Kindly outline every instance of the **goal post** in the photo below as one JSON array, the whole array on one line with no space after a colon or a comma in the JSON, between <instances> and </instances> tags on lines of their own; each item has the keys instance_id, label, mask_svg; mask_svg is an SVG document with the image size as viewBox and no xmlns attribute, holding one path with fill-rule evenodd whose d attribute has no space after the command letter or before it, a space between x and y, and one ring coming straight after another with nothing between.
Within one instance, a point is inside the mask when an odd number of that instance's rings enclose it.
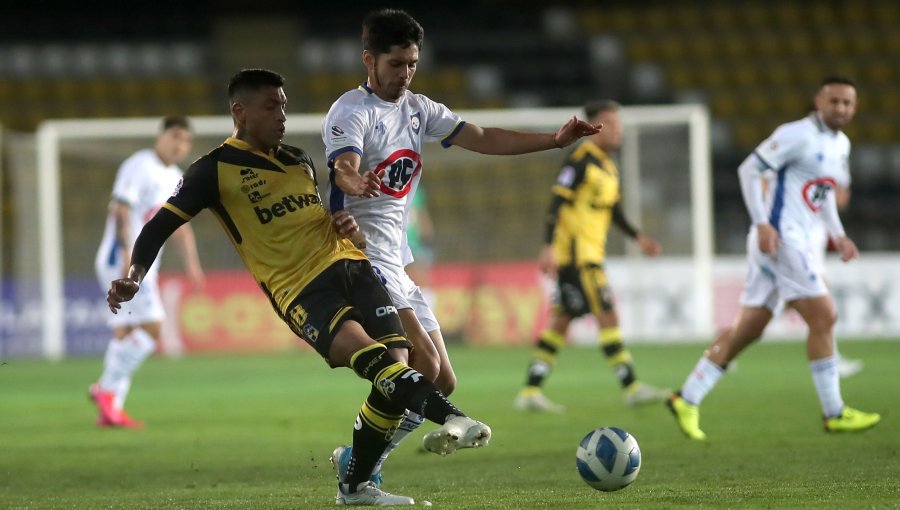
<instances>
[{"instance_id":1,"label":"goal post","mask_svg":"<svg viewBox=\"0 0 900 510\"><path fill-rule=\"evenodd\" d=\"M44 319L41 324L42 354L56 360L66 355L65 325L65 282L71 275L73 257L80 265L78 271L93 274L93 255L116 167L135 150L151 146L160 126L160 118L49 120L39 126L35 139L38 183L37 191L40 297ZM647 231L661 238L668 254L691 259L693 268L690 302L691 336L705 336L712 330L713 252L711 158L708 110L702 105L623 106L621 113L624 131L623 146L619 156L625 207L632 219L653 224ZM438 238L446 238L441 261L464 261L472 258L491 261L532 258L536 244L524 244L513 228L508 234L480 235L479 219L487 214L477 204L486 201L499 202L503 215L538 230L544 206L530 206L546 198L562 157L558 151L502 158L469 154L461 149L446 150L429 143L423 157L426 166L423 181L438 204L454 207L448 186L466 186L452 191L477 205L470 215L445 214L446 224L436 225ZM574 115L583 116L579 107L457 111L463 120L482 126L552 132ZM324 153L320 137L322 114L290 114L287 120L288 135L284 142L301 146L311 154L323 181ZM199 156L219 144L233 130L230 116L191 117L195 138L193 157ZM507 183L501 197L481 181L485 165L497 169L499 174L521 176L521 180ZM214 222L208 222L218 245L215 263L238 264ZM65 205L69 199L85 200L84 193L92 203L90 218L80 216L84 206ZM205 266L205 228L196 229ZM81 222L90 226L89 235L80 235ZM611 249L626 253L621 240ZM527 214L517 210L523 202L529 204ZM476 176L471 183L455 175Z\"/></svg>"}]
</instances>

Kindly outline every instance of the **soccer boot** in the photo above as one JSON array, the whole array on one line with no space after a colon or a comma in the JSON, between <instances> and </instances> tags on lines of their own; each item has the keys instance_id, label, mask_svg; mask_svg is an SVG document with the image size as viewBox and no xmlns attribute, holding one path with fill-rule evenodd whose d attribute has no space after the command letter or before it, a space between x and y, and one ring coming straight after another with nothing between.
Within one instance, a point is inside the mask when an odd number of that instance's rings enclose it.
<instances>
[{"instance_id":1,"label":"soccer boot","mask_svg":"<svg viewBox=\"0 0 900 510\"><path fill-rule=\"evenodd\" d=\"M681 430L688 438L701 441L706 439L706 435L699 427L699 406L694 405L689 403L682 398L679 393L673 393L666 401L666 405L674 416Z\"/></svg>"},{"instance_id":2,"label":"soccer boot","mask_svg":"<svg viewBox=\"0 0 900 510\"><path fill-rule=\"evenodd\" d=\"M862 360L854 359L849 359L839 355L837 357L837 370L840 378L849 378L854 376L861 372L863 369L864 364Z\"/></svg>"},{"instance_id":3,"label":"soccer boot","mask_svg":"<svg viewBox=\"0 0 900 510\"><path fill-rule=\"evenodd\" d=\"M330 461L336 472L337 479L340 481L345 481L352 452L352 446L338 446L331 455ZM371 475L369 479L376 487L381 488L383 481L381 470Z\"/></svg>"},{"instance_id":4,"label":"soccer boot","mask_svg":"<svg viewBox=\"0 0 900 510\"><path fill-rule=\"evenodd\" d=\"M845 406L839 416L824 419L824 427L826 431L831 432L862 431L873 427L880 422L881 416L877 413L870 413L864 412Z\"/></svg>"},{"instance_id":5,"label":"soccer boot","mask_svg":"<svg viewBox=\"0 0 900 510\"><path fill-rule=\"evenodd\" d=\"M491 428L483 423L464 416L456 416L446 421L442 426L426 434L423 439L423 446L428 451L442 455L446 455L462 448L475 448L488 445L491 435Z\"/></svg>"},{"instance_id":6,"label":"soccer boot","mask_svg":"<svg viewBox=\"0 0 900 510\"><path fill-rule=\"evenodd\" d=\"M354 492L350 492L345 483L338 483L338 490L335 500L336 505L357 506L404 506L415 505L415 501L411 498L404 496L396 495L388 493L376 487L371 481L360 483Z\"/></svg>"},{"instance_id":7,"label":"soccer boot","mask_svg":"<svg viewBox=\"0 0 900 510\"><path fill-rule=\"evenodd\" d=\"M110 425L116 427L138 429L144 428L144 423L132 418L123 410L117 410L117 414L111 419Z\"/></svg>"},{"instance_id":8,"label":"soccer boot","mask_svg":"<svg viewBox=\"0 0 900 510\"><path fill-rule=\"evenodd\" d=\"M107 392L102 390L97 383L93 383L89 388L89 397L97 406L99 414L97 421L97 426L115 426L116 420L119 414L114 405L115 395L113 392Z\"/></svg>"},{"instance_id":9,"label":"soccer boot","mask_svg":"<svg viewBox=\"0 0 900 510\"><path fill-rule=\"evenodd\" d=\"M562 413L566 410L564 406L553 402L546 397L539 388L523 388L514 401L514 408L520 411L549 412L550 413Z\"/></svg>"},{"instance_id":10,"label":"soccer boot","mask_svg":"<svg viewBox=\"0 0 900 510\"><path fill-rule=\"evenodd\" d=\"M652 403L661 402L665 400L672 394L671 390L666 390L655 387L651 385L635 381L624 390L623 399L626 405L633 407Z\"/></svg>"}]
</instances>

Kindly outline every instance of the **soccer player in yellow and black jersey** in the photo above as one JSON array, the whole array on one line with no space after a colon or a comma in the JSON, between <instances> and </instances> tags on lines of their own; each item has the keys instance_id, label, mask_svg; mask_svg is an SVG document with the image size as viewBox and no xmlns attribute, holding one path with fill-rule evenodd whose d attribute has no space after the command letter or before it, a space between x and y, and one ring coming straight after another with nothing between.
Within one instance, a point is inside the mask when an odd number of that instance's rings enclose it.
<instances>
[{"instance_id":1,"label":"soccer player in yellow and black jersey","mask_svg":"<svg viewBox=\"0 0 900 510\"><path fill-rule=\"evenodd\" d=\"M165 206L144 226L133 247L132 264L127 277L112 282L107 301L114 314L123 302L132 298L166 238L205 207L217 216L244 262L280 316L297 335L313 347L333 367L349 367L373 386L357 417L353 433L353 455L347 475L338 483L337 503L347 505L413 505L413 499L384 492L367 480L407 408L443 425L423 438L426 450L445 455L461 448L487 445L491 428L464 415L427 379L407 365L409 344L391 299L363 253L346 238L359 230L354 218L344 211L330 216L321 203L312 162L302 149L282 144L286 121L283 77L271 71L251 68L234 75L228 89L234 126L233 136L191 165ZM366 197L377 190L380 177L369 171L354 192Z\"/></svg>"},{"instance_id":2,"label":"soccer player in yellow and black jersey","mask_svg":"<svg viewBox=\"0 0 900 510\"><path fill-rule=\"evenodd\" d=\"M558 352L565 342L566 332L572 319L588 313L594 314L600 325L600 347L623 387L625 403L632 405L662 400L670 393L638 381L630 354L623 344L613 298L604 269L607 234L611 223L637 242L646 255L656 256L661 248L656 241L638 232L626 219L621 208L618 168L607 152L619 148L622 134L618 103L611 101L595 101L585 106L587 121L593 124L602 123L603 129L580 143L568 156L553 187L553 197L546 225L545 244L538 259L541 270L556 277L558 286L554 299L549 327L540 334L528 371L526 384L515 400L516 409L525 410L562 412L564 407L545 398L541 388L555 363Z\"/></svg>"}]
</instances>

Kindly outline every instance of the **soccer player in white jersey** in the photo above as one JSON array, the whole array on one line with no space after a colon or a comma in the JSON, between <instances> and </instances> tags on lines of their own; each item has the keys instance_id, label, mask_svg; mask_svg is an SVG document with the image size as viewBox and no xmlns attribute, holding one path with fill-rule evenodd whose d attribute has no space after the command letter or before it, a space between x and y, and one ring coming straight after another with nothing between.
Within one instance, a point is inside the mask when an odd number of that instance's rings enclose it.
<instances>
[{"instance_id":1,"label":"soccer player in white jersey","mask_svg":"<svg viewBox=\"0 0 900 510\"><path fill-rule=\"evenodd\" d=\"M345 209L353 214L364 237L364 250L384 282L399 313L408 338L415 347L410 354L410 365L430 379L448 396L457 384L437 320L421 293L403 269L412 259L406 236L408 214L422 171L421 155L424 142L439 141L445 148L453 145L484 154L520 154L568 146L579 138L596 133L599 128L574 117L555 133L525 133L496 128L482 128L464 121L447 107L409 89L418 61L425 32L417 21L402 10L382 9L369 13L363 23L363 58L368 74L366 82L341 96L332 106L324 120L322 132L330 174L329 206L333 212ZM390 450L423 421L421 417L409 413L394 437L393 443L373 472L373 480L380 484L380 467ZM353 454L349 448L339 446L331 457L341 478Z\"/></svg>"},{"instance_id":2,"label":"soccer player in white jersey","mask_svg":"<svg viewBox=\"0 0 900 510\"><path fill-rule=\"evenodd\" d=\"M856 87L850 79L835 76L824 78L815 97L816 110L806 118L780 126L738 167L742 193L753 223L748 234L748 273L741 297L741 307L733 327L721 334L699 360L681 388L667 403L683 433L693 440L704 440L706 435L699 427L699 406L721 377L726 366L762 334L780 298L799 313L808 326L807 355L814 386L821 405L825 430L831 432L865 430L880 422L880 414L862 412L846 406L843 402L833 346L833 330L836 314L830 294L821 276L811 265L809 231L823 220L843 262L859 257L857 246L846 235L840 220L833 191L841 173L848 164L850 141L840 129L853 118L856 106ZM761 179L766 171L774 171L773 189L764 195Z\"/></svg>"},{"instance_id":3,"label":"soccer player in white jersey","mask_svg":"<svg viewBox=\"0 0 900 510\"><path fill-rule=\"evenodd\" d=\"M109 204L103 237L95 261L95 270L102 289L106 289L111 281L125 276L130 265L131 249L141 229L174 192L183 174L176 164L183 161L190 151L193 137L188 118L181 116L171 116L163 119L160 132L153 147L138 151L123 162L118 170ZM133 301L123 304L122 312L107 321L115 336L110 340L105 354L103 371L97 382L90 386L90 395L99 408L98 427L141 427L142 423L132 419L124 410L124 403L130 388L133 373L154 351L165 315L158 287L158 266L153 266ZM190 279L195 286L202 285L204 277L197 254L193 231L186 223L175 235Z\"/></svg>"}]
</instances>

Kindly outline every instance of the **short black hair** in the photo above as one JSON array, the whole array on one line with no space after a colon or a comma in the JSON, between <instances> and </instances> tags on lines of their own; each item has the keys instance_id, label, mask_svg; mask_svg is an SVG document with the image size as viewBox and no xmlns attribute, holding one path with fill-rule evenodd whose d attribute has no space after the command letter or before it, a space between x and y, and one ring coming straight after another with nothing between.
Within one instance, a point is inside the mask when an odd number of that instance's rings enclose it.
<instances>
[{"instance_id":1,"label":"short black hair","mask_svg":"<svg viewBox=\"0 0 900 510\"><path fill-rule=\"evenodd\" d=\"M190 131L192 129L190 121L188 117L183 115L170 115L163 118L161 125L161 131L163 132L171 128L176 127L185 129Z\"/></svg>"},{"instance_id":2,"label":"short black hair","mask_svg":"<svg viewBox=\"0 0 900 510\"><path fill-rule=\"evenodd\" d=\"M284 77L276 72L264 69L243 69L232 77L229 82L228 89L228 94L229 100L234 101L237 96L249 92L258 91L260 88L269 86L274 87L282 87L285 82Z\"/></svg>"},{"instance_id":3,"label":"short black hair","mask_svg":"<svg viewBox=\"0 0 900 510\"><path fill-rule=\"evenodd\" d=\"M622 107L619 103L613 100L604 99L600 100L594 100L587 103L584 107L584 112L588 120L592 119L597 115L604 112L613 112L617 111Z\"/></svg>"},{"instance_id":4,"label":"short black hair","mask_svg":"<svg viewBox=\"0 0 900 510\"><path fill-rule=\"evenodd\" d=\"M424 38L424 29L413 17L403 10L386 8L372 11L363 20L362 43L364 49L375 54L389 53L392 46L398 46L406 48L414 44L421 50Z\"/></svg>"},{"instance_id":5,"label":"short black hair","mask_svg":"<svg viewBox=\"0 0 900 510\"><path fill-rule=\"evenodd\" d=\"M824 77L821 81L819 88L820 91L826 86L835 84L846 85L856 88L855 82L850 78L844 75L833 74Z\"/></svg>"}]
</instances>

